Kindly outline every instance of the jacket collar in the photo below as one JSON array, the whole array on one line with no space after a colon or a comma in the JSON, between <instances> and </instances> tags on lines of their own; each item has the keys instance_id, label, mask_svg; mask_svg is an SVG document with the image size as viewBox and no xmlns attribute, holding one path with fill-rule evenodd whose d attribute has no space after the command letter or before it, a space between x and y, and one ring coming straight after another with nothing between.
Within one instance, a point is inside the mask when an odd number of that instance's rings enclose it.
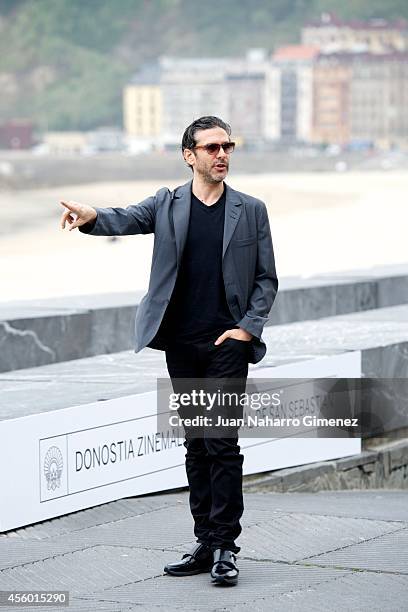
<instances>
[{"instance_id":1,"label":"jacket collar","mask_svg":"<svg viewBox=\"0 0 408 612\"><path fill-rule=\"evenodd\" d=\"M180 264L187 235L191 208L191 199L192 179L185 184L175 189L173 193L173 219L177 253L177 268ZM234 232L242 211L242 202L241 195L224 182L224 186L226 191L225 214L222 257L224 257L227 248Z\"/></svg>"}]
</instances>

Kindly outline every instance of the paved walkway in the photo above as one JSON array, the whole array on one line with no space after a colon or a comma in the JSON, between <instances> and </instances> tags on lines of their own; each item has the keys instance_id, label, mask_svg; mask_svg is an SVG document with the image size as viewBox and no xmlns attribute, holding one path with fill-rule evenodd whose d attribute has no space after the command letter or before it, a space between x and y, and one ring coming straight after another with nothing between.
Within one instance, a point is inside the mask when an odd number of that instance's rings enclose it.
<instances>
[{"instance_id":1,"label":"paved walkway","mask_svg":"<svg viewBox=\"0 0 408 612\"><path fill-rule=\"evenodd\" d=\"M194 542L187 490L178 492L121 500L0 535L0 590L70 590L70 608L42 607L14 608L20 610L51 610L128 612L178 610L264 612L274 610L281 612L403 611L407 609L408 593L408 490L335 491L312 493L246 493L242 535L237 542L241 547L238 559L240 578L238 585L230 588L213 587L207 573L181 579L163 574L163 567L167 561L177 560Z\"/></svg>"}]
</instances>

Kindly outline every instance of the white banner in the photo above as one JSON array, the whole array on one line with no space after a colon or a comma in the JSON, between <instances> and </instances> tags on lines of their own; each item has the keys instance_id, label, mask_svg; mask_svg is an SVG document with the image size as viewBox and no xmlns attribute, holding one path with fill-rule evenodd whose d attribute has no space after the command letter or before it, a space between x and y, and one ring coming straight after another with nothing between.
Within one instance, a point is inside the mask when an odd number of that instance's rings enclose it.
<instances>
[{"instance_id":1,"label":"white banner","mask_svg":"<svg viewBox=\"0 0 408 612\"><path fill-rule=\"evenodd\" d=\"M5 531L117 499L187 486L184 463L185 449L180 430L156 433L156 391L57 410L0 422L0 457L2 468L0 475L0 531ZM239 439L244 458L244 474L252 474L287 467L352 455L361 452L361 440L340 438L296 439ZM251 368L249 378L361 377L361 353L357 351L331 357L316 358L305 362L270 368Z\"/></svg>"}]
</instances>

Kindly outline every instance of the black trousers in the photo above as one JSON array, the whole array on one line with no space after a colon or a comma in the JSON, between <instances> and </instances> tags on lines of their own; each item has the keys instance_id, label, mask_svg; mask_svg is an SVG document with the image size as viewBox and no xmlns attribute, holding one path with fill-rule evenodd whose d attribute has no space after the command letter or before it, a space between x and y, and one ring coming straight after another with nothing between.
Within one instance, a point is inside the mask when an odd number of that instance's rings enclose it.
<instances>
[{"instance_id":1,"label":"black trousers","mask_svg":"<svg viewBox=\"0 0 408 612\"><path fill-rule=\"evenodd\" d=\"M238 427L234 430L229 428L228 437L214 436L214 430L202 431L197 436L197 429L185 427L185 438L184 445L187 449L185 457L186 472L189 485L189 498L190 508L194 521L194 532L198 542L207 544L212 550L223 548L238 553L241 549L234 543L242 530L240 520L244 509L242 487L243 459L238 442ZM238 393L244 393L248 374L248 342L229 338L219 345L213 345L218 333L212 341L193 344L173 343L166 348L166 361L174 392L178 393L187 391L186 382L178 379L204 378L209 380L210 387L217 383L218 390ZM236 406L231 409L224 406L221 410L223 416L242 417L242 408ZM212 410L214 416L219 412Z\"/></svg>"}]
</instances>

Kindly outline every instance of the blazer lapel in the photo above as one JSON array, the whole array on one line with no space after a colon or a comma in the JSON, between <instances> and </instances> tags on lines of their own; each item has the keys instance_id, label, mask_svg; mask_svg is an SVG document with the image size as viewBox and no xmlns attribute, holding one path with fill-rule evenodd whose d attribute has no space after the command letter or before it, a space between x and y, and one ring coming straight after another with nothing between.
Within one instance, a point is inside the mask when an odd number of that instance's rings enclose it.
<instances>
[{"instance_id":1,"label":"blazer lapel","mask_svg":"<svg viewBox=\"0 0 408 612\"><path fill-rule=\"evenodd\" d=\"M222 257L224 257L227 248L234 232L242 211L241 201L237 192L226 184L225 185L226 192L225 213L224 231L223 240L223 250Z\"/></svg>"},{"instance_id":2,"label":"blazer lapel","mask_svg":"<svg viewBox=\"0 0 408 612\"><path fill-rule=\"evenodd\" d=\"M176 189L173 199L172 211L177 254L177 269L180 264L187 235L191 208L191 195L192 181L189 182ZM242 203L237 192L226 184L224 183L226 191L225 214L222 257L224 257L227 248L234 232L242 211Z\"/></svg>"},{"instance_id":3,"label":"blazer lapel","mask_svg":"<svg viewBox=\"0 0 408 612\"><path fill-rule=\"evenodd\" d=\"M192 181L190 181L177 189L173 197L173 204L172 208L174 229L177 255L177 268L179 268L187 235L191 208L191 189Z\"/></svg>"}]
</instances>

